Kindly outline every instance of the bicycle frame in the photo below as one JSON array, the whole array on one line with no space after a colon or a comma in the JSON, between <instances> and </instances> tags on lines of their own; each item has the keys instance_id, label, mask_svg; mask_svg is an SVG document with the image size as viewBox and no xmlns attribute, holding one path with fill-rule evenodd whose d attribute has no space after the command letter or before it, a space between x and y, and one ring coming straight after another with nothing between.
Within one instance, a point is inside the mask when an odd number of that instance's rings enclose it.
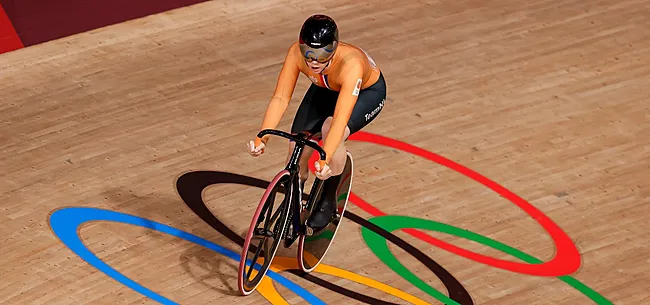
<instances>
[{"instance_id":1,"label":"bicycle frame","mask_svg":"<svg viewBox=\"0 0 650 305\"><path fill-rule=\"evenodd\" d=\"M300 178L299 180L300 167L299 162L305 146L309 146L318 152L321 160L326 160L326 152L316 143L312 142L312 136L306 133L297 133L295 135L281 131L272 129L266 129L258 133L258 137L262 138L264 135L270 134L286 138L296 143L291 156L285 168L290 173L288 185L284 185L285 194L289 193L290 188L293 190L300 189ZM289 248L297 239L300 235L304 235L306 231L306 226L301 221L300 217L302 208L309 209L322 190L323 180L316 179L309 196L304 206L301 206L301 195L291 195L288 199L289 217L290 221L286 224L284 240L284 247ZM293 230L288 229L292 224ZM290 194L297 194L291 190Z\"/></svg>"},{"instance_id":2,"label":"bicycle frame","mask_svg":"<svg viewBox=\"0 0 650 305\"><path fill-rule=\"evenodd\" d=\"M307 273L315 268L329 248L332 238L322 254L318 254L319 261L315 264L309 263L305 265L305 245L305 239L313 233L303 221L303 214L309 214L320 197L324 183L321 179L315 178L309 195L304 206L302 202L302 198L296 190L300 190L300 159L304 151L304 146L309 146L319 153L321 160L325 160L326 155L324 150L313 139L312 135L305 133L291 134L277 130L267 129L257 134L260 138L268 134L280 136L294 141L296 145L284 169L277 174L269 185L259 203L252 220L244 243L238 271L238 289L244 295L248 295L254 291L261 282L262 277L266 274L281 242L284 242L284 247L289 248L295 241L299 239L299 250L298 257L300 269ZM253 265L246 269L249 253L255 253L251 263L257 264L261 249L251 243L255 236L262 237L262 242L266 242L268 237L274 237L269 253L264 254L265 259L258 275L251 279ZM276 193L283 192L279 188L284 188L284 200L271 216L268 210L273 208ZM351 160L348 152L348 162L345 167L351 172ZM263 222L265 223L263 228L257 228ZM268 226L274 222L272 231ZM335 234L339 224L332 233Z\"/></svg>"}]
</instances>

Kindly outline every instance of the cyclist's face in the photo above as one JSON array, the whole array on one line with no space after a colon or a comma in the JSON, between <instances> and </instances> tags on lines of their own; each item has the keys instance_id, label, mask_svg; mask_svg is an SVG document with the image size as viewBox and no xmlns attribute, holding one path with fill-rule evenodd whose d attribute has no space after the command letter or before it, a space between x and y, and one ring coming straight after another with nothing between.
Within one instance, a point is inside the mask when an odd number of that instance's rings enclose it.
<instances>
[{"instance_id":1,"label":"cyclist's face","mask_svg":"<svg viewBox=\"0 0 650 305\"><path fill-rule=\"evenodd\" d=\"M314 60L306 60L306 62L310 69L315 73L321 73L327 65L327 62L324 63L318 62Z\"/></svg>"}]
</instances>

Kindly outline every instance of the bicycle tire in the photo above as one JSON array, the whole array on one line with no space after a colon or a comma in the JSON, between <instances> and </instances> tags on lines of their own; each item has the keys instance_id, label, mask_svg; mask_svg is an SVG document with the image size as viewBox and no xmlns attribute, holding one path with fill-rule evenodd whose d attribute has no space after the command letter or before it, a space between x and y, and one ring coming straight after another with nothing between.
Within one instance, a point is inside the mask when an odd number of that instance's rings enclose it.
<instances>
[{"instance_id":1,"label":"bicycle tire","mask_svg":"<svg viewBox=\"0 0 650 305\"><path fill-rule=\"evenodd\" d=\"M249 295L254 292L264 278L283 239L288 219L291 199L293 191L289 178L291 177L289 171L283 170L277 174L267 187L254 214L249 227L242 250L240 260L238 271L238 289L242 295ZM258 262L252 262L248 263L247 254L250 250L251 244L257 225L259 225L258 220L262 212L270 203L269 198L274 199L277 192L277 187L284 185L289 187L285 189L285 196L280 206L276 212L280 211L278 222L275 223L273 233L274 240L270 249L266 249L272 254L267 258L265 252L264 262L260 267ZM252 268L257 269L257 273L251 281L249 277ZM270 220L268 217L264 222L266 227L266 222ZM279 227L279 232L275 229Z\"/></svg>"}]
</instances>

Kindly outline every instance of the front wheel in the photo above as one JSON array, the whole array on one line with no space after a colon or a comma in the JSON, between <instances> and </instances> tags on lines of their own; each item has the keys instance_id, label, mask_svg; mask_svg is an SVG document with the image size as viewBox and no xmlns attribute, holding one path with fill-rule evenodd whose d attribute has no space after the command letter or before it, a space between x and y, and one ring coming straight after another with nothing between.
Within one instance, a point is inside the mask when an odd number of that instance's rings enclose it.
<instances>
[{"instance_id":1,"label":"front wheel","mask_svg":"<svg viewBox=\"0 0 650 305\"><path fill-rule=\"evenodd\" d=\"M293 191L290 181L290 174L286 169L277 174L268 186L262 197L253 217L243 246L238 272L238 289L242 295L249 295L256 289L266 274L283 238L289 214L291 196ZM284 187L286 187L283 195L279 190Z\"/></svg>"}]
</instances>

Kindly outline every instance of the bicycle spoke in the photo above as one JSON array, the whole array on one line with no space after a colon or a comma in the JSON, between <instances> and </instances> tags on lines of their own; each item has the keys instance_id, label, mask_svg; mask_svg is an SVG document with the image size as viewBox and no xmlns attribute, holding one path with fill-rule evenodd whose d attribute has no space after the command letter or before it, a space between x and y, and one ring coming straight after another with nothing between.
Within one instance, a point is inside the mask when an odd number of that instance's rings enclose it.
<instances>
[{"instance_id":1,"label":"bicycle spoke","mask_svg":"<svg viewBox=\"0 0 650 305\"><path fill-rule=\"evenodd\" d=\"M288 220L290 199L288 193L283 196L277 196L278 192L282 185L288 183L290 176L285 174L284 179L280 179L276 180L275 185L270 185L268 191L266 199L258 205L257 218L252 223L249 229L248 237L239 269L239 282L240 291L246 295L256 289L266 274L281 243ZM257 272L252 271L255 268ZM259 269L256 265L260 265Z\"/></svg>"}]
</instances>

